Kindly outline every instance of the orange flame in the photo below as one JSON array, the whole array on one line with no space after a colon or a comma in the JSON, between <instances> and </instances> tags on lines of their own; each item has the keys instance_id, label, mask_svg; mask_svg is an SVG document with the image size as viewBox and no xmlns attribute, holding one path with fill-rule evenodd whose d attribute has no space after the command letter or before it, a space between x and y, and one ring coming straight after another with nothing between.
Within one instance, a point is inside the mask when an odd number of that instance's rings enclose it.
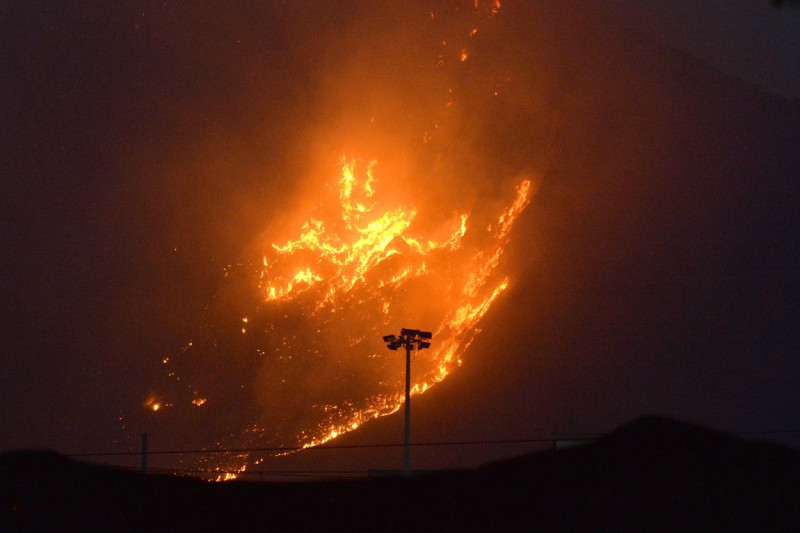
<instances>
[{"instance_id":1,"label":"orange flame","mask_svg":"<svg viewBox=\"0 0 800 533\"><path fill-rule=\"evenodd\" d=\"M359 175L357 160L342 160L338 195L340 206L339 220L323 221L312 218L303 225L301 236L282 245L273 245L273 254L264 257L261 275L261 289L265 302L279 304L301 297L308 301L313 314L321 317L373 300L382 317L375 317L375 328L381 323L388 324L397 318L393 309L399 305L398 296L412 283L427 280L431 275L444 286L440 295L446 304L434 331L434 344L418 364L411 394L420 394L445 378L478 333L477 324L509 285L509 278L495 279L501 256L513 224L531 200L533 187L528 179L520 183L514 200L489 227L489 245L472 251L464 250L464 239L468 231L470 215L462 214L453 219L443 240L421 239L409 233L418 211L401 205L379 214L375 208L376 161L371 161ZM322 421L317 426L298 435L299 443L305 447L316 446L354 429L370 419L396 412L402 404L403 397L398 386L394 391L372 395L364 405L317 405ZM453 270L432 272L427 263ZM353 345L361 343L365 335L355 337ZM402 257L402 261L392 262L395 257Z\"/></svg>"},{"instance_id":2,"label":"orange flame","mask_svg":"<svg viewBox=\"0 0 800 533\"><path fill-rule=\"evenodd\" d=\"M342 158L334 189L327 198L333 202L307 218L296 238L268 246L257 266L248 263L248 290L252 289L252 272L257 275L258 309L247 309L236 324L237 339L251 347L251 354L263 369L254 379L256 399L263 409L241 436L263 440L270 437L302 447L317 446L361 426L363 422L399 411L404 401L402 363L379 342L380 337L404 325L433 331L432 347L417 357L412 368L412 395L422 394L461 364L461 357L479 333L479 323L512 282L502 271L502 255L514 224L535 194L530 179L520 180L513 201L488 223L473 213L457 213L427 235L421 235L417 206L393 205L379 197L378 163ZM461 32L462 39L438 40L433 63L436 71L477 57L480 49L464 41L478 34L478 27L471 25ZM220 398L210 398L205 389L192 382L190 402L208 412L218 407ZM499 0L473 0L478 15L488 19L500 13ZM234 479L245 467L206 468L217 480ZM440 116L425 130L421 140L428 144L440 130ZM449 112L457 106L453 87L448 87L443 111ZM270 411L282 411L273 404L295 408L290 423ZM189 359L204 348L190 342L180 352ZM226 456L223 462L245 465L247 453ZM154 410L170 406L151 397L144 407ZM493 95L498 96L507 79L494 85ZM220 353L215 339L211 344L214 358ZM208 464L220 464L219 457L203 459ZM173 371L168 376L180 382Z\"/></svg>"}]
</instances>

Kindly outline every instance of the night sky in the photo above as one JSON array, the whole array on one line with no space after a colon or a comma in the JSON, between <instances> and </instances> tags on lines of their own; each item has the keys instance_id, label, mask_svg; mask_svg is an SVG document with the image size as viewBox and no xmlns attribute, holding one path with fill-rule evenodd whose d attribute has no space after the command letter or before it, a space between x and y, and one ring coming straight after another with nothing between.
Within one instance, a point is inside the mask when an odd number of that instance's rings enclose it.
<instances>
[{"instance_id":1,"label":"night sky","mask_svg":"<svg viewBox=\"0 0 800 533\"><path fill-rule=\"evenodd\" d=\"M654 3L650 12L629 1L608 9L589 2L505 2L494 17L484 1L478 15L468 2L430 0L382 6L358 2L239 2L221 7L142 1L110 6L79 2L13 2L0 8L2 121L0 359L0 449L49 448L64 453L136 451L140 433L149 431L152 449L195 449L214 445L213 422L197 418L158 423L142 405L163 382L163 359L175 357L209 320L208 304L222 291L225 268L286 237L306 218L309 200L345 153L378 161L420 191L421 210L504 205L519 175L534 175L539 191L516 226L503 261L512 285L485 318L461 368L413 403L417 442L548 438L554 434L597 434L645 413L659 413L730 431L800 431L800 297L798 239L800 235L800 53L798 9L752 1L739 8ZM526 451L521 447L474 446L420 451L420 467L468 466ZM369 423L340 441L347 443L401 443L402 414ZM372 451L369 458L313 455L314 469L345 463L355 468L391 468L398 454ZM467 61L436 65L442 39L456 42L475 20L480 24ZM422 140L433 122L440 125L427 143ZM800 445L800 433L781 437Z\"/></svg>"}]
</instances>

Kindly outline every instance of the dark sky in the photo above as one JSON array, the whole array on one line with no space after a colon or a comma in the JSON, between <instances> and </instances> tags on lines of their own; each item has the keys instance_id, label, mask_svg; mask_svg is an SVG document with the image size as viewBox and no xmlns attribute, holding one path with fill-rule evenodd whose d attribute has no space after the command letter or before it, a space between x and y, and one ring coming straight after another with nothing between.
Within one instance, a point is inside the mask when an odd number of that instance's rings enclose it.
<instances>
[{"instance_id":1,"label":"dark sky","mask_svg":"<svg viewBox=\"0 0 800 533\"><path fill-rule=\"evenodd\" d=\"M614 2L609 8L618 24L644 33L667 45L687 52L727 73L768 90L796 97L800 94L800 36L800 11L795 4L784 2L782 7L776 7L774 2L749 0L732 3L719 0L700 2L675 2L658 0L645 3L633 1Z\"/></svg>"},{"instance_id":2,"label":"dark sky","mask_svg":"<svg viewBox=\"0 0 800 533\"><path fill-rule=\"evenodd\" d=\"M11 2L0 10L2 122L2 293L0 449L49 448L68 453L135 449L139 433L150 430L153 440L192 448L210 445L164 435L142 413L142 403L162 377L161 360L176 356L207 316L204 307L220 289L224 266L241 260L275 229L300 222L304 196L343 151L354 151L415 173L434 198L486 201L522 171L540 177L540 191L516 229L506 258L513 286L488 316L461 369L415 402L415 437L423 441L547 438L553 433L597 433L651 411L729 430L800 430L796 377L800 375L797 267L800 106L797 101L800 52L797 9L764 7L730 9L687 3L681 10L618 4L614 13L591 4L503 2L466 67L434 70L431 47L469 12L457 2L438 1L384 9L353 2L238 3L224 8L130 2L114 7L77 2ZM519 452L519 448L471 449L426 455L427 465L468 464ZM455 85L460 99L432 147L419 145L420 132L441 113L441 89ZM400 416L395 415L349 435L347 442L400 441ZM486 97L496 82L503 85L499 98ZM430 27L429 11L444 14Z\"/></svg>"}]
</instances>

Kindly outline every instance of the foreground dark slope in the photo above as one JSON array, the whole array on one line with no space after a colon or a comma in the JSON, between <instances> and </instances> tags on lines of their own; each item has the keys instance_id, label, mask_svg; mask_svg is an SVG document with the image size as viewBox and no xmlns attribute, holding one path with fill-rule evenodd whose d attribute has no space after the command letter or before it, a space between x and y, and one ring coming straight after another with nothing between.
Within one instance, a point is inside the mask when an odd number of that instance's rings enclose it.
<instances>
[{"instance_id":1,"label":"foreground dark slope","mask_svg":"<svg viewBox=\"0 0 800 533\"><path fill-rule=\"evenodd\" d=\"M525 457L472 470L447 471L410 478L385 478L355 481L292 484L210 483L179 478L148 476L78 463L47 452L18 452L0 456L0 529L11 529L215 530L244 527L262 530L410 530L415 529L486 530L493 527L532 528L539 530L640 530L644 529L787 530L800 524L800 462L792 449L741 440L732 436L664 418L648 417L637 420L589 445Z\"/></svg>"}]
</instances>

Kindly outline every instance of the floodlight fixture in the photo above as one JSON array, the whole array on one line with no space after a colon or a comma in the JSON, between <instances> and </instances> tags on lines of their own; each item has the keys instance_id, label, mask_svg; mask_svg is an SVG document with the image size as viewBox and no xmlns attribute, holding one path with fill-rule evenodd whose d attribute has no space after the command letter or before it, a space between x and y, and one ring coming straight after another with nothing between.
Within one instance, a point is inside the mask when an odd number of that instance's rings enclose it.
<instances>
[{"instance_id":1,"label":"floodlight fixture","mask_svg":"<svg viewBox=\"0 0 800 533\"><path fill-rule=\"evenodd\" d=\"M406 475L410 475L410 437L411 433L410 424L410 374L411 352L413 349L420 350L429 348L431 344L432 333L428 331L423 331L415 329L402 328L399 337L392 335L383 336L383 340L387 345L390 350L397 351L401 346L405 347L406 353L406 371L405 394L405 434L404 457L404 469Z\"/></svg>"}]
</instances>

